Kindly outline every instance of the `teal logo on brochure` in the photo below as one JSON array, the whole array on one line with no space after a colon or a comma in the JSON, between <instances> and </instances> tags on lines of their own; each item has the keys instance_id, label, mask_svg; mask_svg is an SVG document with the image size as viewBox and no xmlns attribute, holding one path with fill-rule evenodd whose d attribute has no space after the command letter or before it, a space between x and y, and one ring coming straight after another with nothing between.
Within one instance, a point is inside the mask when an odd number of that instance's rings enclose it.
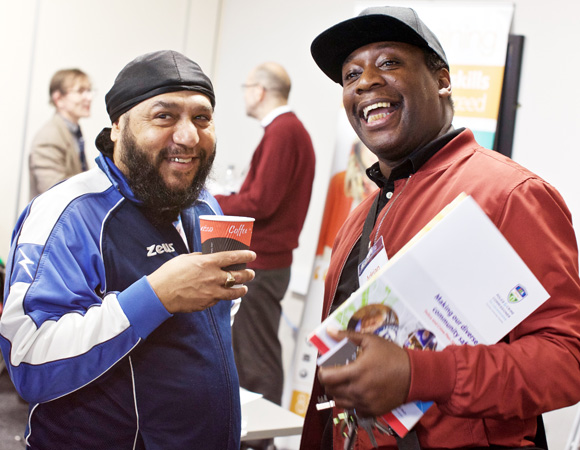
<instances>
[{"instance_id":1,"label":"teal logo on brochure","mask_svg":"<svg viewBox=\"0 0 580 450\"><path fill-rule=\"evenodd\" d=\"M508 302L513 303L518 303L524 299L528 294L523 286L519 285L517 285L509 292L508 297Z\"/></svg>"}]
</instances>

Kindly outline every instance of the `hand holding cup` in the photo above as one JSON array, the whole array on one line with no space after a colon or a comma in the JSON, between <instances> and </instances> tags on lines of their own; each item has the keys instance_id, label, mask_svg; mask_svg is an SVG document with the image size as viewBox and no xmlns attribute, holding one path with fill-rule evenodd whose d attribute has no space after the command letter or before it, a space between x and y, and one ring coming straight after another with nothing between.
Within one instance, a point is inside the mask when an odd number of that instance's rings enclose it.
<instances>
[{"instance_id":1,"label":"hand holding cup","mask_svg":"<svg viewBox=\"0 0 580 450\"><path fill-rule=\"evenodd\" d=\"M212 306L222 300L233 300L243 296L247 293L247 288L244 284L252 280L255 274L252 269L231 270L227 272L221 269L232 265L244 265L254 260L256 256L254 252L247 250L239 250L235 251L227 251L206 255L196 253L180 255L168 261L147 277L150 285L162 303L170 313L199 311ZM236 285L230 288L226 288L226 282L230 279L230 275Z\"/></svg>"}]
</instances>

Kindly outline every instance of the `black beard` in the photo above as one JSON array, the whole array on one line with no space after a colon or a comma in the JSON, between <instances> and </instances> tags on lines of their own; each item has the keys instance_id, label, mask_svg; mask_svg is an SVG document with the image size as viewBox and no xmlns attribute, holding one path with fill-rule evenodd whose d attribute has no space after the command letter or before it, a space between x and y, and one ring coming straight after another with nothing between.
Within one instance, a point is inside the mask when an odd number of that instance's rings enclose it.
<instances>
[{"instance_id":1,"label":"black beard","mask_svg":"<svg viewBox=\"0 0 580 450\"><path fill-rule=\"evenodd\" d=\"M196 174L190 185L183 189L171 189L165 183L159 172L159 168L163 160L169 156L170 152L169 148L162 148L152 162L145 152L141 151L137 146L133 135L126 126L122 135L122 143L124 150L120 158L127 170L125 174L128 183L136 198L142 202L145 215L156 225L168 224L176 220L180 211L190 206L196 201L205 185L206 180L210 173L215 156L215 150L208 156L205 150L200 150L200 165Z\"/></svg>"}]
</instances>

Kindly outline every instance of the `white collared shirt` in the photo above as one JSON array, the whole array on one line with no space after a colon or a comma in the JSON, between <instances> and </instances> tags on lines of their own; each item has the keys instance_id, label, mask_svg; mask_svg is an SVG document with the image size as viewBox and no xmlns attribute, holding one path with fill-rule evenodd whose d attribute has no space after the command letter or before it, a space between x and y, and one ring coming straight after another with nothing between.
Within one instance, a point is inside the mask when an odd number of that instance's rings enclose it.
<instances>
[{"instance_id":1,"label":"white collared shirt","mask_svg":"<svg viewBox=\"0 0 580 450\"><path fill-rule=\"evenodd\" d=\"M291 109L289 105L283 105L274 109L267 114L260 122L262 127L267 127L274 119L280 115L291 111Z\"/></svg>"}]
</instances>

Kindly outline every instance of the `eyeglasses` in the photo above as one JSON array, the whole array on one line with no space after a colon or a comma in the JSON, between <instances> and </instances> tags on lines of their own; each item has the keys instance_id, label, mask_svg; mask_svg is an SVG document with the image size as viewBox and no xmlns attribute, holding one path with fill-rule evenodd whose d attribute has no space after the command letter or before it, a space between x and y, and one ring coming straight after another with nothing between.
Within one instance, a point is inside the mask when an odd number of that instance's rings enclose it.
<instances>
[{"instance_id":1,"label":"eyeglasses","mask_svg":"<svg viewBox=\"0 0 580 450\"><path fill-rule=\"evenodd\" d=\"M69 90L65 93L68 95L69 94L76 94L81 96L84 95L92 95L96 92L93 89L89 88L81 88L77 89Z\"/></svg>"},{"instance_id":2,"label":"eyeglasses","mask_svg":"<svg viewBox=\"0 0 580 450\"><path fill-rule=\"evenodd\" d=\"M254 83L250 84L243 84L242 83L241 88L244 89L252 87L261 86L257 83Z\"/></svg>"}]
</instances>

